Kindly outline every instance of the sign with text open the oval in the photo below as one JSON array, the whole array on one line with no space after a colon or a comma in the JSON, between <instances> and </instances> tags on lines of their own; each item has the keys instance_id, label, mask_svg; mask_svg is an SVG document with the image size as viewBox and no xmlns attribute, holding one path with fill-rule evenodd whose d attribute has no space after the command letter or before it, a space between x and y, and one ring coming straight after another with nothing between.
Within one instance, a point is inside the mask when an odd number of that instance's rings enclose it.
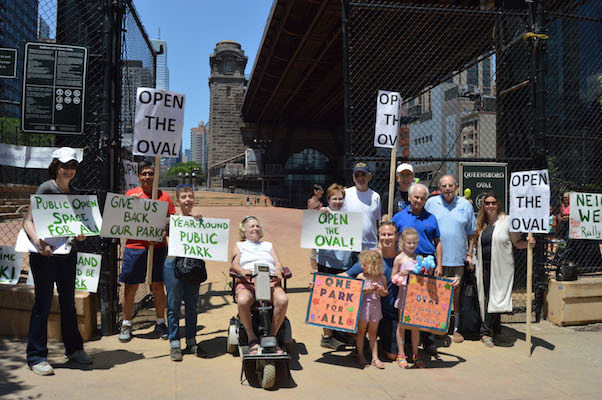
<instances>
[{"instance_id":1,"label":"sign with text open the oval","mask_svg":"<svg viewBox=\"0 0 602 400\"><path fill-rule=\"evenodd\" d=\"M133 151L133 155L171 157L178 157L180 150L184 118L185 94L150 88L137 88Z\"/></svg>"},{"instance_id":2,"label":"sign with text open the oval","mask_svg":"<svg viewBox=\"0 0 602 400\"><path fill-rule=\"evenodd\" d=\"M103 215L103 222L100 236L109 237L162 242L168 209L168 203L163 201L144 199L139 199L129 196L111 193L107 193Z\"/></svg>"},{"instance_id":3,"label":"sign with text open the oval","mask_svg":"<svg viewBox=\"0 0 602 400\"><path fill-rule=\"evenodd\" d=\"M301 241L301 248L355 251L362 251L362 225L363 219L362 214L358 213L335 212L325 213L313 210L303 210Z\"/></svg>"}]
</instances>

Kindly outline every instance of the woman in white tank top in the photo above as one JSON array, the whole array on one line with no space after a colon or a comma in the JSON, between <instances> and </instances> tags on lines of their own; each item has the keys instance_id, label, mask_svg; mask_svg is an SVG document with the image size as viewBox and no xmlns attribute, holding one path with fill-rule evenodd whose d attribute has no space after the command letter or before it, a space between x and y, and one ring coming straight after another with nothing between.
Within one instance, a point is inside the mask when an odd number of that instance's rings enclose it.
<instances>
[{"instance_id":1,"label":"woman in white tank top","mask_svg":"<svg viewBox=\"0 0 602 400\"><path fill-rule=\"evenodd\" d=\"M258 262L270 265L270 274L279 277L271 281L272 293L272 301L274 308L271 334L275 336L284 320L288 303L288 297L280 283L282 277L283 269L276 252L270 242L261 241L263 234L262 225L256 217L248 216L240 223L239 230L241 242L237 242L233 253L232 270L246 278L240 278L237 284L235 290L238 307L239 316L247 333L251 349L249 354L256 354L258 349L258 340L253 328L251 314L251 306L255 300L255 289L251 277L254 271L254 264ZM282 349L278 346L278 353L283 353Z\"/></svg>"}]
</instances>

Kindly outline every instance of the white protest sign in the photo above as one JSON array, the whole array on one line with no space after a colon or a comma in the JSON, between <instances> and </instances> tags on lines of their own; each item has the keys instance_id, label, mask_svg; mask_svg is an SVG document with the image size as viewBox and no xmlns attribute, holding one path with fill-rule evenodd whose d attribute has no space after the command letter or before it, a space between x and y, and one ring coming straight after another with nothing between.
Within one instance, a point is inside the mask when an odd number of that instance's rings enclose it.
<instances>
[{"instance_id":1,"label":"white protest sign","mask_svg":"<svg viewBox=\"0 0 602 400\"><path fill-rule=\"evenodd\" d=\"M186 216L179 216L171 215L170 220L169 241L168 256L176 256L221 261L228 261L229 220L225 219L207 218L196 220L192 217Z\"/></svg>"},{"instance_id":2,"label":"white protest sign","mask_svg":"<svg viewBox=\"0 0 602 400\"><path fill-rule=\"evenodd\" d=\"M311 210L307 210L302 212L302 221L301 244L302 248L356 251L362 251L362 225L363 221L362 214L358 213L332 212L327 213Z\"/></svg>"},{"instance_id":3,"label":"white protest sign","mask_svg":"<svg viewBox=\"0 0 602 400\"><path fill-rule=\"evenodd\" d=\"M101 255L89 253L78 252L77 255L75 289L96 293L99 281L102 257Z\"/></svg>"},{"instance_id":4,"label":"white protest sign","mask_svg":"<svg viewBox=\"0 0 602 400\"><path fill-rule=\"evenodd\" d=\"M16 252L14 247L1 246L0 249L0 284L7 284L14 285L18 283L21 271L22 257L23 259L22 253Z\"/></svg>"},{"instance_id":5,"label":"white protest sign","mask_svg":"<svg viewBox=\"0 0 602 400\"><path fill-rule=\"evenodd\" d=\"M60 194L38 195L35 194L30 196L30 206L37 235L42 238L75 236L81 234L88 236L94 236L99 235L99 228L102 224L102 220L96 195L64 195Z\"/></svg>"},{"instance_id":6,"label":"white protest sign","mask_svg":"<svg viewBox=\"0 0 602 400\"><path fill-rule=\"evenodd\" d=\"M518 232L547 233L549 224L550 191L548 170L537 170L535 171L527 171L515 172L511 174L510 185L510 232Z\"/></svg>"},{"instance_id":7,"label":"white protest sign","mask_svg":"<svg viewBox=\"0 0 602 400\"><path fill-rule=\"evenodd\" d=\"M163 237L168 209L168 202L146 199L137 199L133 197L111 193L107 193L103 215L103 222L100 236L107 237L152 241L163 242Z\"/></svg>"},{"instance_id":8,"label":"white protest sign","mask_svg":"<svg viewBox=\"0 0 602 400\"><path fill-rule=\"evenodd\" d=\"M135 119L133 151L133 155L171 157L178 157L180 150L184 117L185 95L173 92L148 88L138 88L137 93Z\"/></svg>"},{"instance_id":9,"label":"white protest sign","mask_svg":"<svg viewBox=\"0 0 602 400\"><path fill-rule=\"evenodd\" d=\"M397 146L397 142L399 127L400 109L402 101L401 95L397 92L392 92L379 90L377 100L376 123L375 127L374 146L376 147L393 148Z\"/></svg>"},{"instance_id":10,"label":"white protest sign","mask_svg":"<svg viewBox=\"0 0 602 400\"><path fill-rule=\"evenodd\" d=\"M58 149L58 147L34 147L4 144L0 144L0 165L11 166L25 168L32 168L47 169L48 165L48 160L52 160L52 153ZM77 162L83 161L83 149L79 148L75 148Z\"/></svg>"},{"instance_id":11,"label":"white protest sign","mask_svg":"<svg viewBox=\"0 0 602 400\"><path fill-rule=\"evenodd\" d=\"M124 171L125 187L126 191L135 188L139 186L138 171L138 167L137 163L128 161L129 160L123 160Z\"/></svg>"},{"instance_id":12,"label":"white protest sign","mask_svg":"<svg viewBox=\"0 0 602 400\"><path fill-rule=\"evenodd\" d=\"M602 194L590 193L586 193L570 192L569 238L574 239L581 239L600 240L602 237Z\"/></svg>"}]
</instances>

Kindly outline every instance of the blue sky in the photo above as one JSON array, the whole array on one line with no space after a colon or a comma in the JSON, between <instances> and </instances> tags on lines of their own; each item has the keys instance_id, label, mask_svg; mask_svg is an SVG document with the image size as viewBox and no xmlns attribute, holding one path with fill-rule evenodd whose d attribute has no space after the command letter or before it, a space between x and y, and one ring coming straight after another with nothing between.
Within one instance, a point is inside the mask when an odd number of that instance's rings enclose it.
<instances>
[{"instance_id":1,"label":"blue sky","mask_svg":"<svg viewBox=\"0 0 602 400\"><path fill-rule=\"evenodd\" d=\"M273 0L177 0L170 2L162 0L135 0L134 3L148 34L151 39L156 39L160 28L160 38L167 41L168 51L168 65L170 72L170 90L187 95L182 145L184 150L190 148L190 129L197 126L200 120L209 122L209 94L208 79L210 71L209 66L209 56L214 50L217 43L223 40L233 40L240 43L248 59L245 73L250 75L271 7Z\"/></svg>"}]
</instances>

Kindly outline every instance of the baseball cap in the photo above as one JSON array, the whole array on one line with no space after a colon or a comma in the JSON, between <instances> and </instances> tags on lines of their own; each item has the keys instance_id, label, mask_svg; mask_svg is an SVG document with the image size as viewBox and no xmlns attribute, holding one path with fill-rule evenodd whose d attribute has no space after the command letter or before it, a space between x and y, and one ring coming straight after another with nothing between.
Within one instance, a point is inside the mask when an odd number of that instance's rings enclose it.
<instances>
[{"instance_id":1,"label":"baseball cap","mask_svg":"<svg viewBox=\"0 0 602 400\"><path fill-rule=\"evenodd\" d=\"M358 162L354 165L353 172L354 174L359 171L367 173L371 173L366 163L362 162Z\"/></svg>"},{"instance_id":2,"label":"baseball cap","mask_svg":"<svg viewBox=\"0 0 602 400\"><path fill-rule=\"evenodd\" d=\"M407 170L408 171L410 171L413 175L414 173L414 171L412 166L408 163L403 163L399 165L396 170L396 173L400 173Z\"/></svg>"},{"instance_id":3,"label":"baseball cap","mask_svg":"<svg viewBox=\"0 0 602 400\"><path fill-rule=\"evenodd\" d=\"M68 163L68 162L73 160L77 161L76 152L73 148L67 147L63 147L56 150L54 151L52 155L53 159L57 159L62 163Z\"/></svg>"}]
</instances>

